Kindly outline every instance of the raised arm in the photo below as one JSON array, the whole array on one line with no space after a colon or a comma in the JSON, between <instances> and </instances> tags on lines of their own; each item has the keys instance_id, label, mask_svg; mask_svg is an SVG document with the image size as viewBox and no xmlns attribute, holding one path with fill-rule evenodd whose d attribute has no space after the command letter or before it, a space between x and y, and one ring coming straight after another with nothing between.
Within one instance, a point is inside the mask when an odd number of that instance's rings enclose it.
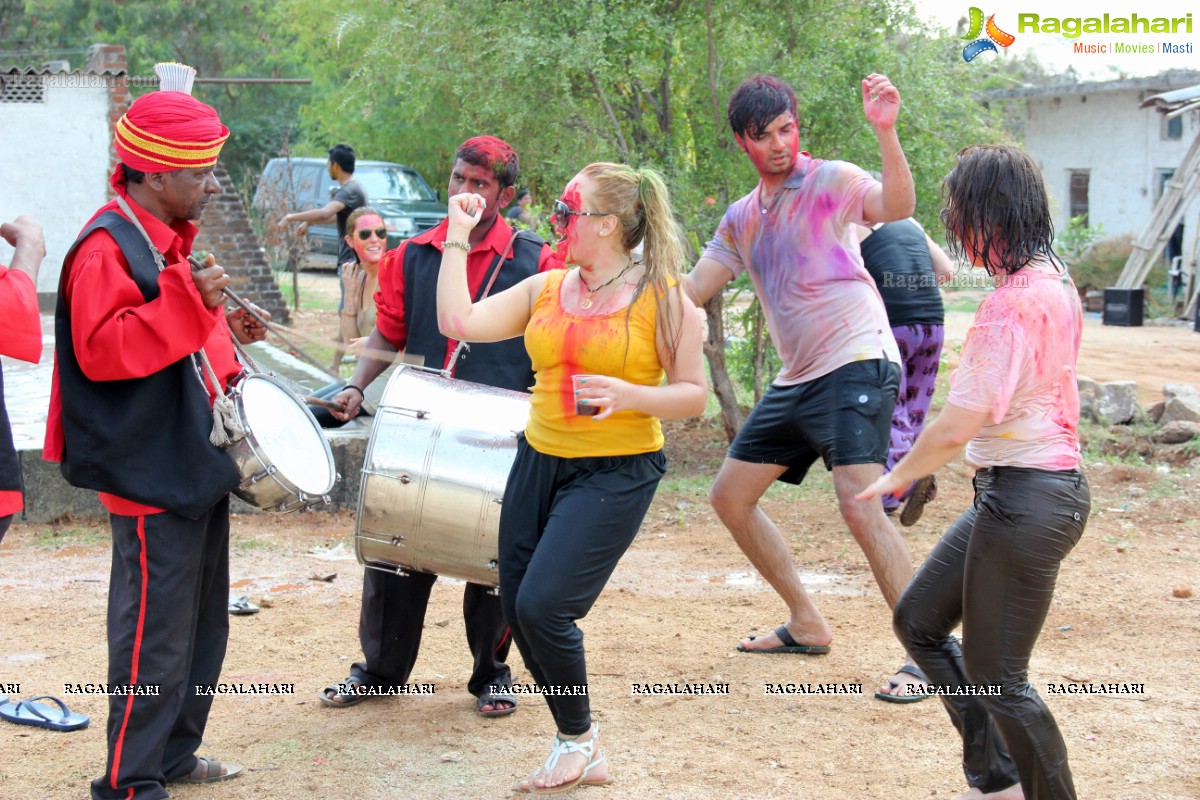
<instances>
[{"instance_id":1,"label":"raised arm","mask_svg":"<svg viewBox=\"0 0 1200 800\"><path fill-rule=\"evenodd\" d=\"M895 126L900 106L899 92L886 76L872 73L861 84L864 115L872 127L879 142L882 167L882 182L868 191L864 201L864 218L869 223L893 221L911 216L915 209L915 192L911 173L899 141Z\"/></svg>"},{"instance_id":2,"label":"raised arm","mask_svg":"<svg viewBox=\"0 0 1200 800\"><path fill-rule=\"evenodd\" d=\"M41 262L45 255L44 239L41 226L30 217L23 215L0 226L0 237L13 246L15 251L9 268L0 267L0 354L36 363L42 354L42 331L37 299L36 280Z\"/></svg>"},{"instance_id":3,"label":"raised arm","mask_svg":"<svg viewBox=\"0 0 1200 800\"><path fill-rule=\"evenodd\" d=\"M481 195L466 193L451 197L448 204L449 222L439 275L437 294L439 330L447 337L470 342L494 342L522 335L530 318L532 306L545 281L545 273L535 274L510 289L489 296L478 303L472 303L467 278L467 261L470 232L479 221L485 202Z\"/></svg>"}]
</instances>

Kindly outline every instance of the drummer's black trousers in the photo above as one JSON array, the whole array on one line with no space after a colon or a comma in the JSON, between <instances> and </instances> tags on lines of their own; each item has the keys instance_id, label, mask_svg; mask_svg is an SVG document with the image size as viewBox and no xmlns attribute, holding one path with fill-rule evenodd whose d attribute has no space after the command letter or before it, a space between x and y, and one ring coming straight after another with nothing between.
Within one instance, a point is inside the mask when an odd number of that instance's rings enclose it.
<instances>
[{"instance_id":1,"label":"drummer's black trousers","mask_svg":"<svg viewBox=\"0 0 1200 800\"><path fill-rule=\"evenodd\" d=\"M396 687L406 684L418 657L427 606L437 574L414 572L402 576L374 569L365 569L359 632L365 661L354 663L350 672L366 685ZM467 689L478 698L487 694L492 686L510 686L511 676L506 660L511 644L511 636L501 608L500 598L485 586L469 583L464 588L463 609L467 642L474 659L474 665Z\"/></svg>"},{"instance_id":2,"label":"drummer's black trousers","mask_svg":"<svg viewBox=\"0 0 1200 800\"><path fill-rule=\"evenodd\" d=\"M1086 479L1081 472L997 467L977 471L974 502L947 531L899 599L894 612L894 630L933 685L956 693L940 696L963 741L963 767L969 785L987 794L1020 783L1028 800L1074 800L1076 796L1064 741L1052 714L1028 680L1029 659L1049 610L1060 563L1080 539L1089 515L1090 497ZM961 620L963 637L962 646L949 634ZM999 694L960 694L956 692L985 692L998 687Z\"/></svg>"},{"instance_id":3,"label":"drummer's black trousers","mask_svg":"<svg viewBox=\"0 0 1200 800\"><path fill-rule=\"evenodd\" d=\"M108 758L106 774L92 782L91 793L94 800L160 800L169 796L164 784L189 774L198 763L194 753L200 745L213 699L212 694L196 688L217 685L228 642L229 549L229 502L227 496L196 521L167 512L137 517L111 515L112 559L107 620L109 685L158 687L158 695L110 696L107 727ZM98 683L87 665L78 664L78 683Z\"/></svg>"},{"instance_id":4,"label":"drummer's black trousers","mask_svg":"<svg viewBox=\"0 0 1200 800\"><path fill-rule=\"evenodd\" d=\"M499 568L501 597L516 643L531 674L542 691L561 734L572 737L590 730L591 720L583 633L575 622L586 616L637 533L667 466L662 451L638 455L563 459L537 452L521 436L503 500L499 537Z\"/></svg>"}]
</instances>

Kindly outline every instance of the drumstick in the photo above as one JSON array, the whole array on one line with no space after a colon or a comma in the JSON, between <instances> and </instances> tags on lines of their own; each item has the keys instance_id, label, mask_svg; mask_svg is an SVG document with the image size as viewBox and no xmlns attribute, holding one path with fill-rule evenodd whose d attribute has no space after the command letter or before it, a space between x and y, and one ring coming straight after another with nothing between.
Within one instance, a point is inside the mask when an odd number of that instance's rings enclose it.
<instances>
[{"instance_id":1,"label":"drumstick","mask_svg":"<svg viewBox=\"0 0 1200 800\"><path fill-rule=\"evenodd\" d=\"M331 371L293 342L281 332L280 327L263 318L253 307L229 288L225 286L221 291L260 323L268 330L274 333L298 355L326 374L340 380L340 375ZM193 255L189 255L188 259L192 266L196 270L208 268L206 264L198 259Z\"/></svg>"},{"instance_id":2,"label":"drumstick","mask_svg":"<svg viewBox=\"0 0 1200 800\"><path fill-rule=\"evenodd\" d=\"M344 413L346 409L344 404L331 402L327 400L311 396L301 396L300 399L306 404L315 406L340 413Z\"/></svg>"}]
</instances>

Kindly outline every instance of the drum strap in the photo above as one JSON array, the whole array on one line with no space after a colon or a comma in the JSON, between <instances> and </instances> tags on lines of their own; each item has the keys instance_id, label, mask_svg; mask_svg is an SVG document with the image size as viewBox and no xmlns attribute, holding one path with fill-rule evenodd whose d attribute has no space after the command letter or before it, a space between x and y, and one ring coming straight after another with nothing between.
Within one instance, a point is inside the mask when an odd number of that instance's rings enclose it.
<instances>
[{"instance_id":1,"label":"drum strap","mask_svg":"<svg viewBox=\"0 0 1200 800\"><path fill-rule=\"evenodd\" d=\"M191 357L195 373L202 389L207 393L201 369L207 372L212 387L213 399L212 407L213 427L209 437L210 443L218 447L224 447L245 437L246 433L239 422L232 400L220 390L220 381L211 364L203 347ZM142 236L150 250L160 274L165 268L165 260L138 219L136 215L119 193L116 197L117 203ZM231 337L237 346L236 338L230 330Z\"/></svg>"},{"instance_id":2,"label":"drum strap","mask_svg":"<svg viewBox=\"0 0 1200 800\"><path fill-rule=\"evenodd\" d=\"M489 269L489 276L487 281L483 284L480 292L473 302L478 302L487 297L496 280L503 265L512 255L514 245L522 229L515 229L506 246L498 255L496 259ZM454 377L454 372L463 349L470 350L469 343L459 340L450 358L447 372L449 377Z\"/></svg>"}]
</instances>

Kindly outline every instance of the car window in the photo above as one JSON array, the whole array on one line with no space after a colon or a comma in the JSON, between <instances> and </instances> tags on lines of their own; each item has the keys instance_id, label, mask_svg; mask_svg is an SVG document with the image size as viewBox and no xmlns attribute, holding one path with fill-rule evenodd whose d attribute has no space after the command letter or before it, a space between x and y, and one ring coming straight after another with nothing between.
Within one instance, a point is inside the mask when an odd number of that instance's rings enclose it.
<instances>
[{"instance_id":1,"label":"car window","mask_svg":"<svg viewBox=\"0 0 1200 800\"><path fill-rule=\"evenodd\" d=\"M367 196L372 203L388 200L409 201L436 201L436 195L420 175L413 171L391 168L365 167L355 172L354 176L365 188Z\"/></svg>"},{"instance_id":2,"label":"car window","mask_svg":"<svg viewBox=\"0 0 1200 800\"><path fill-rule=\"evenodd\" d=\"M322 206L329 201L323 190L323 185L326 181L323 167L314 165L305 165L298 167L293 166L293 179L296 185L295 196L295 201L298 206L304 208L310 208L314 206Z\"/></svg>"}]
</instances>

